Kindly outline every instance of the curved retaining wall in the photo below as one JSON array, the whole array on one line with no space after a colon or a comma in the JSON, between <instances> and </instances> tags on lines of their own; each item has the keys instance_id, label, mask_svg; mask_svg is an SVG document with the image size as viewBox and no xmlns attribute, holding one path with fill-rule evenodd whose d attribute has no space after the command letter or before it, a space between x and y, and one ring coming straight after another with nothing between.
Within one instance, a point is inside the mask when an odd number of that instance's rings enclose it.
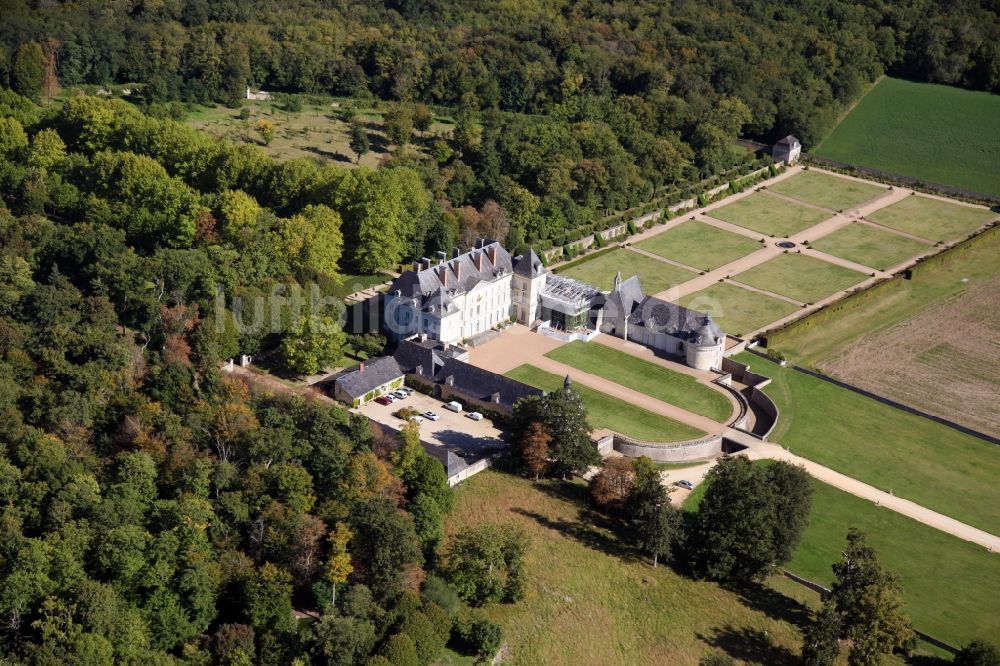
<instances>
[{"instance_id":1,"label":"curved retaining wall","mask_svg":"<svg viewBox=\"0 0 1000 666\"><path fill-rule=\"evenodd\" d=\"M624 456L637 458L644 455L655 462L673 463L709 459L722 453L722 435L715 435L700 439L683 442L667 443L659 443L636 440L616 433L612 436L613 448Z\"/></svg>"},{"instance_id":2,"label":"curved retaining wall","mask_svg":"<svg viewBox=\"0 0 1000 666\"><path fill-rule=\"evenodd\" d=\"M724 377L714 380L713 383L726 390L729 394L733 396L739 406L739 411L737 415L729 424L730 427L741 429L744 427L749 417L750 406L745 396L728 384L729 376Z\"/></svg>"},{"instance_id":3,"label":"curved retaining wall","mask_svg":"<svg viewBox=\"0 0 1000 666\"><path fill-rule=\"evenodd\" d=\"M765 441L774 429L777 423L779 415L779 411L776 405L768 395L756 387L750 389L751 395L750 402L758 413L762 412L769 417L770 423L766 425L760 423L760 418L755 425L753 435L758 436Z\"/></svg>"}]
</instances>

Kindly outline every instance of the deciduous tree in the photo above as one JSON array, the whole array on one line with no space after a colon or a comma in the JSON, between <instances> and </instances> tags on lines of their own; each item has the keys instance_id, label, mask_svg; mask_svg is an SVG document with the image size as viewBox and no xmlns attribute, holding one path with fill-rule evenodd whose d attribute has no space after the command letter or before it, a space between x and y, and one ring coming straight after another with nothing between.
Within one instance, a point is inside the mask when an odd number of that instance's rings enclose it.
<instances>
[{"instance_id":1,"label":"deciduous tree","mask_svg":"<svg viewBox=\"0 0 1000 666\"><path fill-rule=\"evenodd\" d=\"M844 635L852 641L848 659L849 666L872 666L879 663L882 655L907 646L915 639L909 620L903 612L898 579L894 574L883 569L877 553L867 542L865 533L853 527L847 534L847 547L841 560L832 566L836 579L831 590L831 599L842 620Z\"/></svg>"},{"instance_id":2,"label":"deciduous tree","mask_svg":"<svg viewBox=\"0 0 1000 666\"><path fill-rule=\"evenodd\" d=\"M43 49L39 43L23 43L16 49L13 59L10 76L13 89L20 94L31 99L37 100L41 91L45 69L45 61Z\"/></svg>"},{"instance_id":3,"label":"deciduous tree","mask_svg":"<svg viewBox=\"0 0 1000 666\"><path fill-rule=\"evenodd\" d=\"M370 145L366 129L359 121L353 121L350 126L350 141L349 145L351 150L356 153L356 163L359 163L361 158L370 151Z\"/></svg>"},{"instance_id":4,"label":"deciduous tree","mask_svg":"<svg viewBox=\"0 0 1000 666\"><path fill-rule=\"evenodd\" d=\"M527 471L533 476L534 480L538 481L539 477L545 473L549 465L550 443L552 438L540 422L532 422L519 445L518 450L523 463Z\"/></svg>"}]
</instances>

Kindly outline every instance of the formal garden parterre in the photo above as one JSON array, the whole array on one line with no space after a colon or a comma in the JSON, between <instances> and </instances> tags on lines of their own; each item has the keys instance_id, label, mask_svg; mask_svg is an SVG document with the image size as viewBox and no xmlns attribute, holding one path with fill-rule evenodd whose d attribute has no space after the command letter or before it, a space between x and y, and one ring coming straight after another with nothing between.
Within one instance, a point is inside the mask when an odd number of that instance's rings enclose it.
<instances>
[{"instance_id":1,"label":"formal garden parterre","mask_svg":"<svg viewBox=\"0 0 1000 666\"><path fill-rule=\"evenodd\" d=\"M785 237L797 234L831 217L831 212L813 207L798 204L772 195L765 191L759 191L747 196L736 200L724 206L710 210L706 214L716 219L749 229L767 236Z\"/></svg>"},{"instance_id":2,"label":"formal garden parterre","mask_svg":"<svg viewBox=\"0 0 1000 666\"><path fill-rule=\"evenodd\" d=\"M811 243L810 248L880 271L884 271L911 260L933 248L931 243L883 230L871 225L860 222L854 222L827 235L821 237Z\"/></svg>"},{"instance_id":3,"label":"formal garden parterre","mask_svg":"<svg viewBox=\"0 0 1000 666\"><path fill-rule=\"evenodd\" d=\"M853 286L865 280L868 276L862 273L801 253L788 252L731 277L734 281L787 297L803 303L815 303L837 292Z\"/></svg>"},{"instance_id":4,"label":"formal garden parterre","mask_svg":"<svg viewBox=\"0 0 1000 666\"><path fill-rule=\"evenodd\" d=\"M839 211L856 207L871 200L887 191L885 186L810 169L801 172L789 178L778 181L768 186L768 190L832 211Z\"/></svg>"},{"instance_id":5,"label":"formal garden parterre","mask_svg":"<svg viewBox=\"0 0 1000 666\"><path fill-rule=\"evenodd\" d=\"M706 271L714 269L761 249L761 244L755 240L694 220L688 220L668 230L637 243L636 247L697 269Z\"/></svg>"}]
</instances>

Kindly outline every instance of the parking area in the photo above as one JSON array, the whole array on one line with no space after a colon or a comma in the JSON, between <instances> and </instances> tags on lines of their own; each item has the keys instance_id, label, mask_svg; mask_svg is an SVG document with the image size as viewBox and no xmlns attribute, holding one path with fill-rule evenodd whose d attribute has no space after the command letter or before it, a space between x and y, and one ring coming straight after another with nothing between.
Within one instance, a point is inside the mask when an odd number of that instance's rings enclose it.
<instances>
[{"instance_id":1,"label":"parking area","mask_svg":"<svg viewBox=\"0 0 1000 666\"><path fill-rule=\"evenodd\" d=\"M507 445L501 438L501 432L487 417L480 421L475 421L467 417L466 412L458 413L447 410L441 400L414 391L408 398L396 401L389 405L381 405L372 401L354 410L385 426L397 430L402 427L403 421L392 415L401 408L408 407L419 412L432 411L440 417L438 421L426 419L420 424L421 438L425 443L442 449L439 457L444 457L444 451L449 449L456 453L460 453L469 461L494 452Z\"/></svg>"}]
</instances>

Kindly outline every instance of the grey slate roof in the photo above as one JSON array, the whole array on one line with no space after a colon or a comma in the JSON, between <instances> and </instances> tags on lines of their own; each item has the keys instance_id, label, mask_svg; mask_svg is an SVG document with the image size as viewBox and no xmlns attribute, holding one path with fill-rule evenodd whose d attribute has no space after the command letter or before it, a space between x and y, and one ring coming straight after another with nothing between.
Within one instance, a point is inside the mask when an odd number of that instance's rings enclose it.
<instances>
[{"instance_id":1,"label":"grey slate roof","mask_svg":"<svg viewBox=\"0 0 1000 666\"><path fill-rule=\"evenodd\" d=\"M355 370L335 378L335 385L352 398L358 398L362 397L374 389L400 377L404 374L396 360L389 356L383 356L364 362Z\"/></svg>"},{"instance_id":2,"label":"grey slate roof","mask_svg":"<svg viewBox=\"0 0 1000 666\"><path fill-rule=\"evenodd\" d=\"M437 341L429 340L423 342L413 339L401 341L394 355L401 370L406 374L416 373L417 368L421 369L421 375L428 378L433 378L439 368L443 366L447 359L466 353L467 349L452 345L445 349L443 344Z\"/></svg>"},{"instance_id":3,"label":"grey slate roof","mask_svg":"<svg viewBox=\"0 0 1000 666\"><path fill-rule=\"evenodd\" d=\"M798 139L792 135L790 135L778 140L775 145L778 145L793 147L800 143Z\"/></svg>"},{"instance_id":4,"label":"grey slate roof","mask_svg":"<svg viewBox=\"0 0 1000 666\"><path fill-rule=\"evenodd\" d=\"M615 287L608 293L604 303L604 315L606 321L620 330L624 328L625 318L630 316L635 309L645 298L637 275L621 282L620 273L615 277ZM630 317L629 322L635 321Z\"/></svg>"},{"instance_id":5,"label":"grey slate roof","mask_svg":"<svg viewBox=\"0 0 1000 666\"><path fill-rule=\"evenodd\" d=\"M538 277L545 272L545 268L537 254L530 247L527 253L520 255L514 259L513 272L519 275L530 278Z\"/></svg>"},{"instance_id":6,"label":"grey slate roof","mask_svg":"<svg viewBox=\"0 0 1000 666\"><path fill-rule=\"evenodd\" d=\"M652 297L646 297L636 310L630 320L631 324L644 326L648 329L699 344L715 344L716 339L722 339L725 335L708 315L682 306ZM701 336L713 341L701 343L696 340Z\"/></svg>"},{"instance_id":7,"label":"grey slate roof","mask_svg":"<svg viewBox=\"0 0 1000 666\"><path fill-rule=\"evenodd\" d=\"M523 383L456 359L447 359L435 378L436 382L449 385L456 390L473 398L489 402L496 393L500 393L500 406L511 409L516 401L523 397L543 394L541 390Z\"/></svg>"},{"instance_id":8,"label":"grey slate roof","mask_svg":"<svg viewBox=\"0 0 1000 666\"><path fill-rule=\"evenodd\" d=\"M465 293L481 282L490 281L513 271L512 259L509 253L496 241L481 240L477 243L477 248L446 261L442 261L419 271L409 269L393 282L389 292L399 291L401 297L410 299L424 311L447 312L455 310L451 300L455 295Z\"/></svg>"},{"instance_id":9,"label":"grey slate roof","mask_svg":"<svg viewBox=\"0 0 1000 666\"><path fill-rule=\"evenodd\" d=\"M622 281L616 276L615 287L607 295L604 308L605 320L620 332L624 327L624 319L627 315L629 327L642 326L652 331L700 344L697 339L722 339L725 335L709 315L676 304L643 294L638 275Z\"/></svg>"}]
</instances>

